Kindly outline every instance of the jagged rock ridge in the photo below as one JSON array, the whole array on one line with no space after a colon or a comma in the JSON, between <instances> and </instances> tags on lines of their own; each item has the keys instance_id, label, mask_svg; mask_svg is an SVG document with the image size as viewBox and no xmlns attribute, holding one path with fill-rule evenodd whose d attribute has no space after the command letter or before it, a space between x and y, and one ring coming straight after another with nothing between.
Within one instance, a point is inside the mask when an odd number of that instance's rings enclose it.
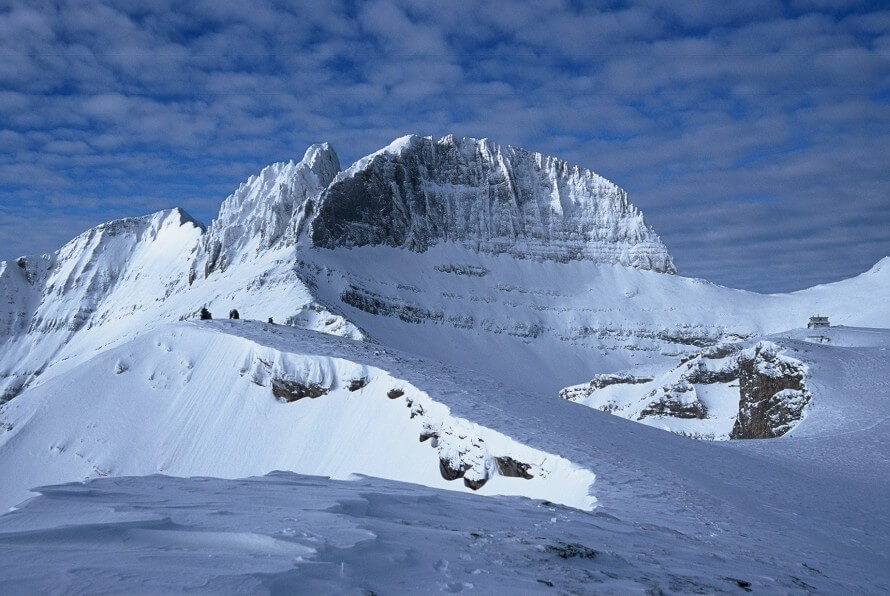
<instances>
[{"instance_id":1,"label":"jagged rock ridge","mask_svg":"<svg viewBox=\"0 0 890 596\"><path fill-rule=\"evenodd\" d=\"M216 270L223 270L239 257L248 257L257 251L267 249L281 242L293 243L307 215L305 209L307 200L320 194L331 182L341 169L338 155L328 143L309 146L300 162L279 162L266 167L257 175L251 177L223 201L217 218L210 226L202 243L202 252L195 264L203 263L205 276Z\"/></svg>"},{"instance_id":2,"label":"jagged rock ridge","mask_svg":"<svg viewBox=\"0 0 890 596\"><path fill-rule=\"evenodd\" d=\"M564 261L579 260L619 264L647 270L675 273L672 259L658 236L645 223L641 213L629 203L625 191L595 173L554 158L508 146L501 147L485 139L445 137L435 142L430 137L408 136L363 159L338 176L321 195L311 227L312 244L327 248L373 245L386 245L423 251L440 242L451 241L480 252L507 253L515 257Z\"/></svg>"}]
</instances>

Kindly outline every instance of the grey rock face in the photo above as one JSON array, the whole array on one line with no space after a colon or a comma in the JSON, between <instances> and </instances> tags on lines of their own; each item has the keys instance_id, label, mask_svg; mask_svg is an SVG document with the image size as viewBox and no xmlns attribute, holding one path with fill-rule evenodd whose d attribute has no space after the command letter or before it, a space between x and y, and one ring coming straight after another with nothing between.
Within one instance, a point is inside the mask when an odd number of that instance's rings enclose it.
<instances>
[{"instance_id":1,"label":"grey rock face","mask_svg":"<svg viewBox=\"0 0 890 596\"><path fill-rule=\"evenodd\" d=\"M612 373L608 374L596 374L589 383L580 385L563 388L559 393L560 398L572 401L578 401L588 397L599 390L612 385L637 384L645 384L653 381L653 377L640 377L627 374Z\"/></svg>"},{"instance_id":2,"label":"grey rock face","mask_svg":"<svg viewBox=\"0 0 890 596\"><path fill-rule=\"evenodd\" d=\"M641 213L629 203L625 192L601 176L558 159L507 146L502 148L486 140L444 138L438 141L411 135L398 140L383 150L365 158L341 174L321 195L310 233L313 245L329 248L370 245L388 245L422 252L438 242L452 241L481 252L510 254L514 257L563 261L580 260L618 264L654 271L675 273L673 262L661 240L644 222Z\"/></svg>"},{"instance_id":3,"label":"grey rock face","mask_svg":"<svg viewBox=\"0 0 890 596\"><path fill-rule=\"evenodd\" d=\"M662 388L662 391L658 398L649 403L641 412L638 418L640 420L650 416L669 416L682 419L703 419L707 417L707 410L698 398L695 386L682 379L676 383Z\"/></svg>"},{"instance_id":4,"label":"grey rock face","mask_svg":"<svg viewBox=\"0 0 890 596\"><path fill-rule=\"evenodd\" d=\"M809 403L811 396L804 382L806 368L802 362L779 354L778 347L770 342L760 342L751 349L743 351L739 357L739 377L740 399L739 414L731 434L731 439L774 438L787 433L803 416L804 407Z\"/></svg>"}]
</instances>

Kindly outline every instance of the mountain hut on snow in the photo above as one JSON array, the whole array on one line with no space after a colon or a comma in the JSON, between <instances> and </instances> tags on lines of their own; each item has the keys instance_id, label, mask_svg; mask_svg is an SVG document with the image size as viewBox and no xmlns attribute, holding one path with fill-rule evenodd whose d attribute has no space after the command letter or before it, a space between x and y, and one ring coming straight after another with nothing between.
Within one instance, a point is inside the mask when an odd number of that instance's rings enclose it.
<instances>
[{"instance_id":1,"label":"mountain hut on snow","mask_svg":"<svg viewBox=\"0 0 890 596\"><path fill-rule=\"evenodd\" d=\"M816 315L810 317L807 327L811 329L816 328L829 328L830 326L829 320L827 316L820 316Z\"/></svg>"}]
</instances>

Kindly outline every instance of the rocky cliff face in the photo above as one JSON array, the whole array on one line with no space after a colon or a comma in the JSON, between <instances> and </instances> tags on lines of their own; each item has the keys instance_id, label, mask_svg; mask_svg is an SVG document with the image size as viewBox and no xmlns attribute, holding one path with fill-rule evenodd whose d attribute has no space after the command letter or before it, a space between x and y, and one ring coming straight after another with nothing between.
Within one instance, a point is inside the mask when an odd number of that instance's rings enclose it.
<instances>
[{"instance_id":1,"label":"rocky cliff face","mask_svg":"<svg viewBox=\"0 0 890 596\"><path fill-rule=\"evenodd\" d=\"M407 136L357 162L334 181L321 196L311 228L312 244L327 248L375 245L402 247L421 252L440 242L455 242L479 252L506 253L515 257L557 261L586 260L670 273L676 272L671 258L658 236L645 224L641 213L629 203L625 192L601 176L558 159L507 146L498 146L485 139L458 139L448 136L436 142L429 138Z\"/></svg>"},{"instance_id":2,"label":"rocky cliff face","mask_svg":"<svg viewBox=\"0 0 890 596\"><path fill-rule=\"evenodd\" d=\"M739 413L731 434L731 439L773 438L785 434L802 419L805 406L809 403L811 396L804 382L807 367L800 361L781 355L778 346L770 342L763 341L739 354L739 386L740 396Z\"/></svg>"}]
</instances>

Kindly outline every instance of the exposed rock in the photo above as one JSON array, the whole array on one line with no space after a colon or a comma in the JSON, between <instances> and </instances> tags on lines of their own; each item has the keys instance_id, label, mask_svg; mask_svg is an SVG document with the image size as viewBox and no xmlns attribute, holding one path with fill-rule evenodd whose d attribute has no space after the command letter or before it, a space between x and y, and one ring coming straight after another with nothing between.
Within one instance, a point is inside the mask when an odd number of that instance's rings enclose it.
<instances>
[{"instance_id":1,"label":"exposed rock","mask_svg":"<svg viewBox=\"0 0 890 596\"><path fill-rule=\"evenodd\" d=\"M478 266L468 265L463 265L448 264L444 265L438 265L433 268L439 272L476 277L484 277L490 272L487 268Z\"/></svg>"},{"instance_id":2,"label":"exposed rock","mask_svg":"<svg viewBox=\"0 0 890 596\"><path fill-rule=\"evenodd\" d=\"M283 402L288 403L308 397L314 399L326 394L328 389L319 384L313 383L305 384L301 382L297 381L280 378L272 378L272 391L274 396Z\"/></svg>"},{"instance_id":3,"label":"exposed rock","mask_svg":"<svg viewBox=\"0 0 890 596\"><path fill-rule=\"evenodd\" d=\"M463 481L465 486L473 491L478 490L487 483L488 478L472 479L468 478L464 475Z\"/></svg>"},{"instance_id":4,"label":"exposed rock","mask_svg":"<svg viewBox=\"0 0 890 596\"><path fill-rule=\"evenodd\" d=\"M244 183L222 203L219 214L204 236L199 254L194 262L192 277L196 277L195 268L202 264L205 277L216 271L224 270L239 259L252 256L251 251L266 249L280 242L292 242L307 212L312 213L311 202L334 178L341 168L336 152L326 143L309 147L300 162L283 162L270 165Z\"/></svg>"},{"instance_id":5,"label":"exposed rock","mask_svg":"<svg viewBox=\"0 0 890 596\"><path fill-rule=\"evenodd\" d=\"M738 343L720 343L702 350L700 354L702 358L709 359L723 359L739 352L741 348Z\"/></svg>"},{"instance_id":6,"label":"exposed rock","mask_svg":"<svg viewBox=\"0 0 890 596\"><path fill-rule=\"evenodd\" d=\"M340 295L340 299L347 304L370 314L385 316L397 317L405 322L418 324L426 321L441 322L444 318L444 314L440 311L431 311L416 305L404 303L394 299L389 299L354 285L349 285Z\"/></svg>"},{"instance_id":7,"label":"exposed rock","mask_svg":"<svg viewBox=\"0 0 890 596\"><path fill-rule=\"evenodd\" d=\"M545 550L550 553L555 554L564 559L574 558L593 559L598 555L598 551L577 543L570 543L558 542L557 544L545 546Z\"/></svg>"},{"instance_id":8,"label":"exposed rock","mask_svg":"<svg viewBox=\"0 0 890 596\"><path fill-rule=\"evenodd\" d=\"M390 399L397 399L400 397L404 396L404 391L400 389L394 388L390 390L389 390L386 396Z\"/></svg>"},{"instance_id":9,"label":"exposed rock","mask_svg":"<svg viewBox=\"0 0 890 596\"><path fill-rule=\"evenodd\" d=\"M367 377L363 377L351 380L348 385L348 389L351 393L359 390L366 386L369 382Z\"/></svg>"},{"instance_id":10,"label":"exposed rock","mask_svg":"<svg viewBox=\"0 0 890 596\"><path fill-rule=\"evenodd\" d=\"M777 345L763 340L753 347L742 352L739 357L739 384L740 396L739 413L731 434L731 439L773 438L786 434L803 416L804 408L812 398L805 384L806 365L797 360L781 355Z\"/></svg>"},{"instance_id":11,"label":"exposed rock","mask_svg":"<svg viewBox=\"0 0 890 596\"><path fill-rule=\"evenodd\" d=\"M520 477L526 479L530 479L534 477L527 471L531 468L531 465L526 463L520 462L508 456L495 457L495 461L499 473L503 476L512 477Z\"/></svg>"},{"instance_id":12,"label":"exposed rock","mask_svg":"<svg viewBox=\"0 0 890 596\"><path fill-rule=\"evenodd\" d=\"M682 330L684 329L673 329L671 330L663 330L656 333L656 337L661 340L669 343L694 346L702 348L712 346L716 340L712 335L703 335L696 329Z\"/></svg>"},{"instance_id":13,"label":"exposed rock","mask_svg":"<svg viewBox=\"0 0 890 596\"><path fill-rule=\"evenodd\" d=\"M688 365L688 370L683 374L683 378L689 383L696 384L705 384L728 383L736 381L739 375L738 368L734 361L727 366L715 369L710 369L703 359L709 357L702 355L702 357L695 360Z\"/></svg>"},{"instance_id":14,"label":"exposed rock","mask_svg":"<svg viewBox=\"0 0 890 596\"><path fill-rule=\"evenodd\" d=\"M617 373L612 374L596 374L589 383L585 384L567 387L563 389L559 392L559 396L564 399L571 401L577 401L588 397L596 391L612 385L627 384L643 384L651 382L654 378Z\"/></svg>"},{"instance_id":15,"label":"exposed rock","mask_svg":"<svg viewBox=\"0 0 890 596\"><path fill-rule=\"evenodd\" d=\"M469 464L462 462L457 467L453 467L452 463L440 457L439 462L439 468L441 476L446 480L452 481L463 477L466 472L472 467Z\"/></svg>"},{"instance_id":16,"label":"exposed rock","mask_svg":"<svg viewBox=\"0 0 890 596\"><path fill-rule=\"evenodd\" d=\"M651 416L670 416L683 419L703 419L707 417L707 411L705 407L698 399L693 385L682 380L675 384L663 388L663 393L659 398L650 403L641 411L638 420Z\"/></svg>"}]
</instances>

